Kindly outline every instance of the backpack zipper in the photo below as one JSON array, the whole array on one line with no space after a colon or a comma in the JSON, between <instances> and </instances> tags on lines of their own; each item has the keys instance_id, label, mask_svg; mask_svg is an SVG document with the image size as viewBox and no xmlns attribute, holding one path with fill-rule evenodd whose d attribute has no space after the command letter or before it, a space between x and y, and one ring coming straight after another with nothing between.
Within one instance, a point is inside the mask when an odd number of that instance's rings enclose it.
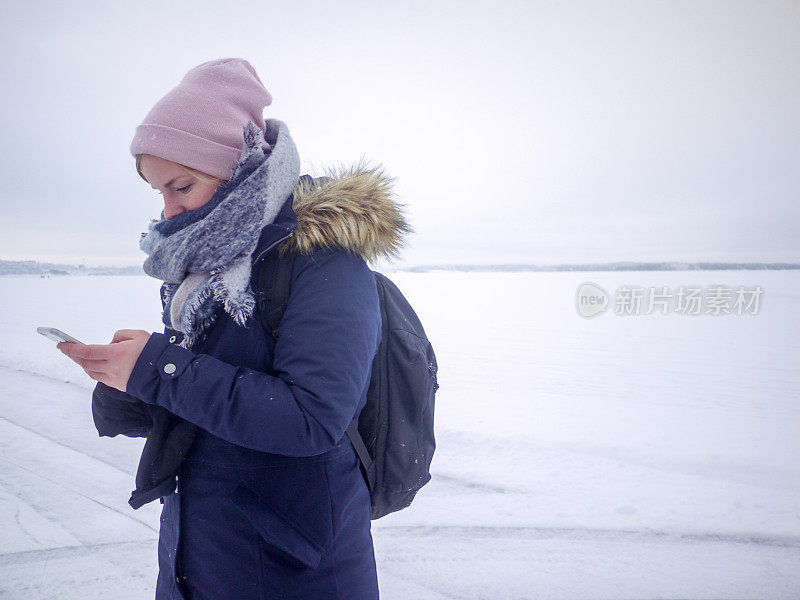
<instances>
[{"instance_id":1,"label":"backpack zipper","mask_svg":"<svg viewBox=\"0 0 800 600\"><path fill-rule=\"evenodd\" d=\"M274 247L281 242L292 236L294 232L290 231L288 234L272 243L258 255L254 262L255 263L261 260L263 256L267 253Z\"/></svg>"}]
</instances>

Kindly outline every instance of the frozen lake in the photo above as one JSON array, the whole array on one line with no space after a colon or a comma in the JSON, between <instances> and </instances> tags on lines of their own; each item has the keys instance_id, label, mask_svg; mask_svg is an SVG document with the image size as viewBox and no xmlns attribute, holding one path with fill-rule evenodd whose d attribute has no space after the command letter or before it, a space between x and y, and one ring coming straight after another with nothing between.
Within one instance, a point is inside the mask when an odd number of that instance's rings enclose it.
<instances>
[{"instance_id":1,"label":"frozen lake","mask_svg":"<svg viewBox=\"0 0 800 600\"><path fill-rule=\"evenodd\" d=\"M373 523L382 597L389 600L563 598L798 598L800 589L800 271L468 273L442 272L389 274L417 310L436 351L440 368L436 415L437 446L432 480L409 509ZM72 277L0 276L0 449L0 598L147 598L154 590L159 503L133 512L127 504L142 440L97 438L89 408L92 380L34 330L41 325L57 327L88 343L104 343L120 328L161 329L157 281L144 277ZM620 288L729 290L762 288L757 310L740 314L647 314L646 295L639 314L616 314ZM611 304L605 313L586 319L576 310L576 290L588 281L608 292Z\"/></svg>"}]
</instances>

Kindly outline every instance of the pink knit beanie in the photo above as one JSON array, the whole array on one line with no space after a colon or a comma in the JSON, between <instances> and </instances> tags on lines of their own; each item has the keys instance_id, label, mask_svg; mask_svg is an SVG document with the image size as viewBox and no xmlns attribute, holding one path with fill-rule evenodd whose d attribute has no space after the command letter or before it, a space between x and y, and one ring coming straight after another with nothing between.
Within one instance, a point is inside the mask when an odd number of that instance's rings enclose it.
<instances>
[{"instance_id":1,"label":"pink knit beanie","mask_svg":"<svg viewBox=\"0 0 800 600\"><path fill-rule=\"evenodd\" d=\"M243 127L251 120L263 131L264 125L263 109L273 101L253 67L245 60L238 58L227 58L206 62L190 70L178 85L157 102L137 128L129 150L132 155L150 154L226 180L230 178L241 154L243 142ZM263 146L266 152L270 146L264 141Z\"/></svg>"}]
</instances>

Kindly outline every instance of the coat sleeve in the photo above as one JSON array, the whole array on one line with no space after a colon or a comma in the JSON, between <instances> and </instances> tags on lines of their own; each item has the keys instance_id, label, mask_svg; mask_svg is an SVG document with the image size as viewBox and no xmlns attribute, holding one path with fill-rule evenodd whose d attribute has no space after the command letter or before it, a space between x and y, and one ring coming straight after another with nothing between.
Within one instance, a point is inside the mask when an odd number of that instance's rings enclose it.
<instances>
[{"instance_id":1,"label":"coat sleeve","mask_svg":"<svg viewBox=\"0 0 800 600\"><path fill-rule=\"evenodd\" d=\"M100 436L113 437L121 434L130 437L146 437L154 424L151 416L152 408L131 395L98 382L92 394L92 413L95 426Z\"/></svg>"},{"instance_id":2,"label":"coat sleeve","mask_svg":"<svg viewBox=\"0 0 800 600\"><path fill-rule=\"evenodd\" d=\"M170 343L163 334L152 334L135 365L127 386L128 392L148 403L157 404L227 441L256 450L290 456L309 456L323 453L338 443L355 414L369 379L372 362L380 337L380 308L374 276L362 258L343 249L320 249L308 256L298 256L295 260L290 297L282 320L273 364L275 375L232 365L206 354L198 354Z\"/></svg>"}]
</instances>

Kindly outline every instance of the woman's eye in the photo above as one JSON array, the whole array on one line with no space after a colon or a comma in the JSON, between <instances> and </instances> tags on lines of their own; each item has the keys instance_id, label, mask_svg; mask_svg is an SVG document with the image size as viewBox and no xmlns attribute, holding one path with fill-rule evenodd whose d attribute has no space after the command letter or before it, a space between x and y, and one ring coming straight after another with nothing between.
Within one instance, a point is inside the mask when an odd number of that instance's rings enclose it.
<instances>
[{"instance_id":1,"label":"woman's eye","mask_svg":"<svg viewBox=\"0 0 800 600\"><path fill-rule=\"evenodd\" d=\"M187 193L190 189L192 187L192 183L187 185L180 188L176 188L176 191L183 193Z\"/></svg>"}]
</instances>

